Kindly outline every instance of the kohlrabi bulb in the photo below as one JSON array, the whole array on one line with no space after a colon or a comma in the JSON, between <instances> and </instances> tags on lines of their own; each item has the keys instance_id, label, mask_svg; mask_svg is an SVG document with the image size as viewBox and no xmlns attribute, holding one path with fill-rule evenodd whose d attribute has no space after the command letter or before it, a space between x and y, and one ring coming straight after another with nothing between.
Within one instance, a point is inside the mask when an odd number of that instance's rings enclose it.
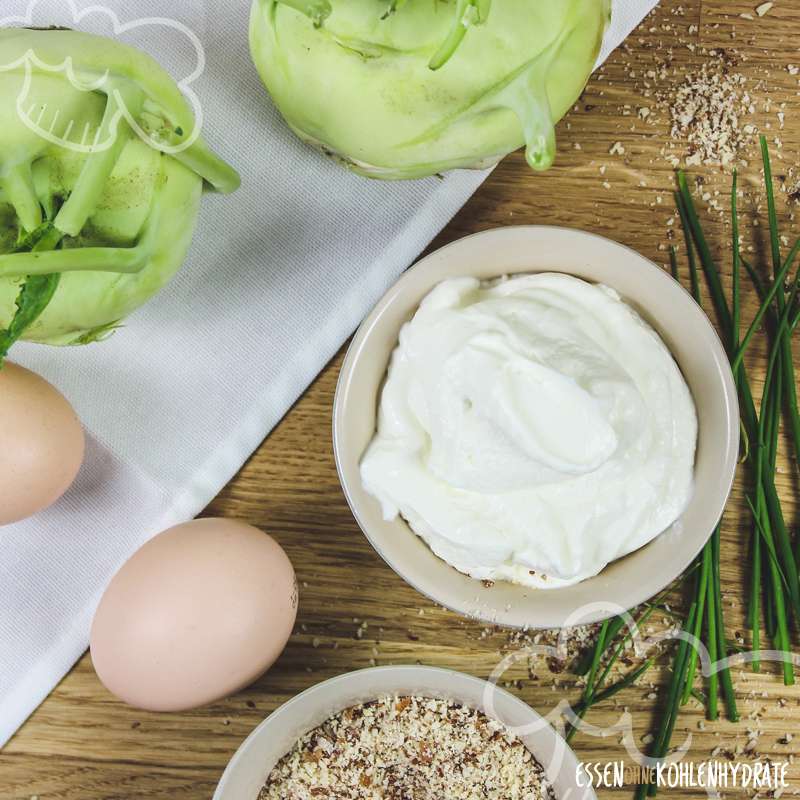
<instances>
[{"instance_id":1,"label":"kohlrabi bulb","mask_svg":"<svg viewBox=\"0 0 800 800\"><path fill-rule=\"evenodd\" d=\"M610 0L263 0L254 0L250 34L252 55L263 80L279 110L296 134L364 175L381 178L417 178L460 167L483 168L494 164L511 151L525 145L528 164L537 171L551 166L555 155L555 125L581 93L595 62L610 15Z\"/></svg>"},{"instance_id":2,"label":"kohlrabi bulb","mask_svg":"<svg viewBox=\"0 0 800 800\"><path fill-rule=\"evenodd\" d=\"M156 293L181 266L193 235L203 187L230 193L240 185L237 173L209 151L199 134L198 121L173 79L146 54L108 38L67 30L4 29L0 31L0 361L11 344L19 338L54 344L82 343L96 339Z\"/></svg>"}]
</instances>

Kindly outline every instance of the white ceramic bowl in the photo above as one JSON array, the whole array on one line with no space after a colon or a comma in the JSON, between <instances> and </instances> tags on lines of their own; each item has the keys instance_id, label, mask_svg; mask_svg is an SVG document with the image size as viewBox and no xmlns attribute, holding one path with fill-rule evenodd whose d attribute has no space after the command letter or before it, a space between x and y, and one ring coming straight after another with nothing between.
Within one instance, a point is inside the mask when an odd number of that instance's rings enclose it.
<instances>
[{"instance_id":1,"label":"white ceramic bowl","mask_svg":"<svg viewBox=\"0 0 800 800\"><path fill-rule=\"evenodd\" d=\"M361 325L350 346L341 371L334 406L334 449L341 483L356 520L378 553L404 580L437 603L468 616L516 627L547 628L600 620L646 601L682 573L701 549L721 517L730 492L737 461L739 433L737 396L727 356L712 324L690 295L666 272L628 247L595 235L564 228L529 226L490 230L457 241L424 258L400 278ZM599 575L563 589L536 590L500 581L489 587L455 570L436 556L401 518L388 523L382 517L380 504L362 488L358 464L375 431L380 390L402 325L412 317L422 299L445 278L467 275L483 279L545 271L563 272L613 287L658 331L675 358L691 390L697 410L699 430L694 495L684 514L673 526L639 550L608 565Z\"/></svg>"},{"instance_id":2,"label":"white ceramic bowl","mask_svg":"<svg viewBox=\"0 0 800 800\"><path fill-rule=\"evenodd\" d=\"M557 800L597 800L592 788L579 786L577 777L578 763L573 751L548 723L527 705L504 690L477 678L449 670L420 666L389 666L362 670L337 677L310 688L276 710L250 734L231 759L216 789L213 800L255 800L272 768L292 747L299 738L345 708L393 695L416 695L450 700L480 710L515 731L545 770L554 788Z\"/></svg>"}]
</instances>

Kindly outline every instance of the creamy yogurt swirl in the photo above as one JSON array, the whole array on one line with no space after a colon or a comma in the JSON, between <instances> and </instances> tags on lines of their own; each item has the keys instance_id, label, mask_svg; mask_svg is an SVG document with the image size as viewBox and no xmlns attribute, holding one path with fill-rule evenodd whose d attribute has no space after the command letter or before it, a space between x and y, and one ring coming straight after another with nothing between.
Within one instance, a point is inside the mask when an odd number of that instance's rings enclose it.
<instances>
[{"instance_id":1,"label":"creamy yogurt swirl","mask_svg":"<svg viewBox=\"0 0 800 800\"><path fill-rule=\"evenodd\" d=\"M439 557L475 578L550 588L576 583L600 572L606 564L640 547L668 528L683 512L691 496L698 421L690 392L671 354L655 331L612 289L562 274L544 273L484 283L468 277L444 281L425 298L413 319L403 327L381 396L378 429L360 464L364 488L380 501L386 520L401 514Z\"/></svg>"}]
</instances>

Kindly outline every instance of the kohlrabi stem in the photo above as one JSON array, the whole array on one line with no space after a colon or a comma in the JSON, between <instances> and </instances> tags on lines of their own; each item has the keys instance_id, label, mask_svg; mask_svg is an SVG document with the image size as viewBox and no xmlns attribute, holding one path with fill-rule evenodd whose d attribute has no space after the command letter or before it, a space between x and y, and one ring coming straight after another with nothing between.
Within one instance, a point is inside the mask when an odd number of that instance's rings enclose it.
<instances>
[{"instance_id":1,"label":"kohlrabi stem","mask_svg":"<svg viewBox=\"0 0 800 800\"><path fill-rule=\"evenodd\" d=\"M407 0L390 0L389 4L386 11L380 19L385 19L394 13L405 4Z\"/></svg>"},{"instance_id":2,"label":"kohlrabi stem","mask_svg":"<svg viewBox=\"0 0 800 800\"><path fill-rule=\"evenodd\" d=\"M137 273L143 269L150 254L137 246L130 248L91 247L87 248L68 248L55 251L17 253L0 256L0 278L13 278L17 277L50 274L54 272L64 272L87 271L127 274Z\"/></svg>"},{"instance_id":3,"label":"kohlrabi stem","mask_svg":"<svg viewBox=\"0 0 800 800\"><path fill-rule=\"evenodd\" d=\"M484 22L489 13L491 0L456 0L456 8L450 30L446 38L429 62L429 69L437 70L446 64L456 51L463 40L469 27Z\"/></svg>"},{"instance_id":4,"label":"kohlrabi stem","mask_svg":"<svg viewBox=\"0 0 800 800\"><path fill-rule=\"evenodd\" d=\"M12 168L7 175L0 179L0 184L8 200L13 207L25 232L32 232L41 225L43 220L41 206L35 190L30 162L27 161Z\"/></svg>"},{"instance_id":5,"label":"kohlrabi stem","mask_svg":"<svg viewBox=\"0 0 800 800\"><path fill-rule=\"evenodd\" d=\"M240 177L236 170L214 154L202 141L197 141L188 148L174 153L171 157L193 171L218 192L228 194L237 190L240 185Z\"/></svg>"},{"instance_id":6,"label":"kohlrabi stem","mask_svg":"<svg viewBox=\"0 0 800 800\"><path fill-rule=\"evenodd\" d=\"M305 15L311 20L315 27L320 27L332 12L332 8L328 0L277 0L277 2L292 8Z\"/></svg>"},{"instance_id":7,"label":"kohlrabi stem","mask_svg":"<svg viewBox=\"0 0 800 800\"><path fill-rule=\"evenodd\" d=\"M49 225L46 231L32 248L30 252L38 256L42 256L46 254L55 252L63 237L62 233L51 225ZM17 255L23 255L26 253L20 253ZM50 270L52 273L54 270Z\"/></svg>"},{"instance_id":8,"label":"kohlrabi stem","mask_svg":"<svg viewBox=\"0 0 800 800\"><path fill-rule=\"evenodd\" d=\"M156 190L145 226L136 245L128 248L100 247L63 248L54 250L63 235L54 227L42 238L47 240L43 246L38 245L31 250L0 255L0 279L44 275L56 272L101 272L125 274L138 273L147 266L155 250L160 216L160 193Z\"/></svg>"},{"instance_id":9,"label":"kohlrabi stem","mask_svg":"<svg viewBox=\"0 0 800 800\"><path fill-rule=\"evenodd\" d=\"M141 90L128 87L116 87L112 85L109 90L108 99L104 115L98 134L97 141L104 141L113 137L113 143L105 149L93 151L88 157L69 197L59 211L53 224L66 235L76 237L81 231L89 218L95 211L110 176L124 147L132 137L133 133L123 114L123 108L132 115L137 116L144 102L144 95Z\"/></svg>"},{"instance_id":10,"label":"kohlrabi stem","mask_svg":"<svg viewBox=\"0 0 800 800\"><path fill-rule=\"evenodd\" d=\"M555 160L556 150L556 137L555 128L546 88L539 78L532 78L536 83L530 87L521 86L516 90L524 93L519 102L518 113L523 129L526 144L525 155L528 164L534 171L543 171L549 169Z\"/></svg>"}]
</instances>

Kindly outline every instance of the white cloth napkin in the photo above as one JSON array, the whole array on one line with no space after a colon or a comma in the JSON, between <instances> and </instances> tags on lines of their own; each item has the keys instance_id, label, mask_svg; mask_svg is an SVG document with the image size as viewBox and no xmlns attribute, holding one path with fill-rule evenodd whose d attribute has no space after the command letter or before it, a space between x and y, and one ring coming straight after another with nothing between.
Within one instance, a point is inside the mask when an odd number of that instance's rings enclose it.
<instances>
[{"instance_id":1,"label":"white cloth napkin","mask_svg":"<svg viewBox=\"0 0 800 800\"><path fill-rule=\"evenodd\" d=\"M56 384L73 403L88 432L88 455L77 481L62 501L34 519L0 530L0 746L5 742L85 651L93 611L111 575L151 536L200 512L227 483L385 291L481 184L486 173L458 172L441 179L394 183L373 182L351 175L301 144L290 134L271 105L248 56L247 35L249 0L220 4L211 0L104 0L123 22L166 15L188 26L202 41L207 59L205 71L194 87L203 104L207 140L243 173L243 188L231 197L207 196L190 258L170 287L129 320L126 328L101 345L61 350L29 345L15 347L13 357ZM0 19L15 14L37 26L56 24L115 35L110 16L96 11L80 16L91 0L2 0ZM154 24L120 34L120 38L148 50L179 78L193 72L195 53L186 37L174 28ZM658 0L615 0L615 20L605 42L602 61L655 5Z\"/></svg>"}]
</instances>

